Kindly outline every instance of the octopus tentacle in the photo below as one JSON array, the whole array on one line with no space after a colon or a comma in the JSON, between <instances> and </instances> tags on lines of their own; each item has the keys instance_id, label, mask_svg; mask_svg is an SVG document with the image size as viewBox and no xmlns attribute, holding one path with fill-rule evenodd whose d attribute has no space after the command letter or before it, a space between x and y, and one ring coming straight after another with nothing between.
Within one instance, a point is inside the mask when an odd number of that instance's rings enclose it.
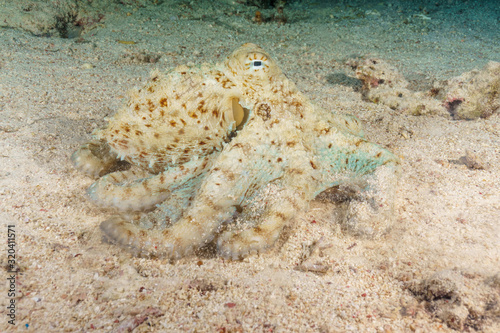
<instances>
[{"instance_id":1,"label":"octopus tentacle","mask_svg":"<svg viewBox=\"0 0 500 333\"><path fill-rule=\"evenodd\" d=\"M235 148L220 156L217 162L218 167L211 170L205 178L191 206L175 224L168 228L161 231L152 229L148 230L141 229L130 223L116 218L105 221L101 224L101 228L108 238L133 252L153 256L165 256L171 259L175 259L191 254L193 250L213 240L219 227L231 218L239 205L248 193L248 190L257 180L241 173L240 165L234 162L242 159L245 155L245 151L241 148Z\"/></svg>"},{"instance_id":2,"label":"octopus tentacle","mask_svg":"<svg viewBox=\"0 0 500 333\"><path fill-rule=\"evenodd\" d=\"M367 186L354 198L350 201L342 227L348 232L357 236L372 238L377 238L387 233L390 229L394 220L395 214L394 210L395 192L399 175L399 165L391 161L379 167L372 173L364 176L366 180Z\"/></svg>"},{"instance_id":3,"label":"octopus tentacle","mask_svg":"<svg viewBox=\"0 0 500 333\"><path fill-rule=\"evenodd\" d=\"M93 140L83 145L76 151L72 154L71 159L76 168L80 171L88 175L95 177L101 176L111 171L119 165L121 161L117 157L116 153L112 152L109 146L106 142L99 140Z\"/></svg>"},{"instance_id":4,"label":"octopus tentacle","mask_svg":"<svg viewBox=\"0 0 500 333\"><path fill-rule=\"evenodd\" d=\"M87 192L92 201L103 207L115 208L121 211L136 211L147 210L162 202L170 197L172 192L182 185L195 179L202 174L207 166L208 157L191 161L180 166L174 167L156 175L152 175L145 171L140 171L130 170L111 173L101 178L89 187Z\"/></svg>"},{"instance_id":5,"label":"octopus tentacle","mask_svg":"<svg viewBox=\"0 0 500 333\"><path fill-rule=\"evenodd\" d=\"M143 229L117 216L107 220L101 223L100 227L103 232L110 241L118 244L136 255L154 257L165 257L171 259L177 259L192 254L195 249L211 241L214 237L214 231L220 223L230 218L236 208L230 209L220 210L211 203L198 199L195 206L189 209L179 221L170 227L163 230L151 229Z\"/></svg>"},{"instance_id":6,"label":"octopus tentacle","mask_svg":"<svg viewBox=\"0 0 500 333\"><path fill-rule=\"evenodd\" d=\"M299 194L296 190L282 188L273 191L272 198L266 198L266 200L272 200L261 216L256 226L240 231L225 231L219 236L217 245L219 254L224 257L235 260L240 259L251 253L263 251L274 244L281 234L284 227L293 219L295 215L305 207L307 203ZM262 200L262 198L256 198L256 200Z\"/></svg>"}]
</instances>

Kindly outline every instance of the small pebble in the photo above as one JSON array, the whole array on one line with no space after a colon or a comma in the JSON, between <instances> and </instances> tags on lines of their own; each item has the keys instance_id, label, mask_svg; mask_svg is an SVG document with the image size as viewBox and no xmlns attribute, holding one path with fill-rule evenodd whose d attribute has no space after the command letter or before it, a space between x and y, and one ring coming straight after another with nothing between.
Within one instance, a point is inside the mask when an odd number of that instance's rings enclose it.
<instances>
[{"instance_id":1,"label":"small pebble","mask_svg":"<svg viewBox=\"0 0 500 333\"><path fill-rule=\"evenodd\" d=\"M486 165L484 161L475 152L470 150L466 150L466 152L465 156L461 159L466 166L470 169L485 169Z\"/></svg>"},{"instance_id":2,"label":"small pebble","mask_svg":"<svg viewBox=\"0 0 500 333\"><path fill-rule=\"evenodd\" d=\"M83 70L84 69L91 69L95 67L93 65L89 63L86 63L81 66Z\"/></svg>"}]
</instances>

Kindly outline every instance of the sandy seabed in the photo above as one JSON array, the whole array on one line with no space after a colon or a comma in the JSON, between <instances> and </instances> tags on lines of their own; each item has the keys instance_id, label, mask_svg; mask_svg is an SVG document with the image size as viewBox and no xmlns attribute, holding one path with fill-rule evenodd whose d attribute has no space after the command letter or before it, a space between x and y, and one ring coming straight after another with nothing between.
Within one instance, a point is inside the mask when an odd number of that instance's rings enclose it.
<instances>
[{"instance_id":1,"label":"sandy seabed","mask_svg":"<svg viewBox=\"0 0 500 333\"><path fill-rule=\"evenodd\" d=\"M286 23L276 20L259 24L252 21L257 7L245 6L237 1L197 2L167 0L157 5L141 1L111 2L81 10L71 25L56 30L31 26L29 14L36 15L36 6L18 12L0 1L0 13L22 17L0 30L0 194L3 280L11 276L8 258L8 226L15 231L16 273L15 297L9 297L10 282L0 285L0 332L56 332L364 332L441 332L462 331L500 332L500 113L485 119L455 120L445 115L414 116L363 100L360 83L345 64L346 59L367 56L382 58L399 69L415 89L428 89L431 84L483 66L489 61L500 61L499 12L494 0L467 10L467 4L423 2L421 6L395 2L293 2L285 7ZM228 261L213 255L199 255L170 263L166 260L136 258L116 246L103 243L98 225L110 215L91 205L84 190L94 181L74 170L68 156L123 103L128 89L143 85L153 69L164 70L182 64L222 61L229 52L246 42L257 43L275 57L285 73L314 102L322 107L356 115L363 121L367 137L399 155L403 164L392 232L378 240L359 239L343 232L335 220L334 204L314 202L306 214L299 216L288 238L264 254L250 256L241 261ZM15 325L9 324L10 302L15 299ZM263 18L271 18L274 9L262 10ZM467 163L466 155L477 164ZM32 35L41 30L45 36Z\"/></svg>"}]
</instances>

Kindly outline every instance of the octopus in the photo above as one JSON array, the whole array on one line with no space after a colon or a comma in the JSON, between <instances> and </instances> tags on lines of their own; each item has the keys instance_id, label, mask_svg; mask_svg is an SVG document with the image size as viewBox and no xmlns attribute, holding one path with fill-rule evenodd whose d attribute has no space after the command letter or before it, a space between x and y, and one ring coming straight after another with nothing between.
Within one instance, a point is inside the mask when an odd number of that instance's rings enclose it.
<instances>
[{"instance_id":1,"label":"octopus","mask_svg":"<svg viewBox=\"0 0 500 333\"><path fill-rule=\"evenodd\" d=\"M221 63L214 65L180 66L166 73L154 72L144 87L131 92L127 103L109 119L107 126L94 132L91 140L79 148L72 156L72 162L78 170L98 178L86 191L91 200L102 207L112 209L114 215L99 225L105 238L139 256L168 258L172 260L191 255L208 244L213 244L221 257L239 259L253 253L260 253L271 247L317 197L338 197L339 192L349 193L344 220L347 229L360 236L377 237L388 231L393 214L393 198L400 160L388 150L365 139L360 121L356 117L324 109L313 104L282 72L273 58L256 44L246 43L234 51Z\"/></svg>"}]
</instances>

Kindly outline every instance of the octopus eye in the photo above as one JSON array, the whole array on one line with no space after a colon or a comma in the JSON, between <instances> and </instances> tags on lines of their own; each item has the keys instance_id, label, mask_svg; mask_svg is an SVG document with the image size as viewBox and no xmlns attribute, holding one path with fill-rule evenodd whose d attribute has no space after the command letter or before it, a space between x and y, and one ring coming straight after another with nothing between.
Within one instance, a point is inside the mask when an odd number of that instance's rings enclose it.
<instances>
[{"instance_id":1,"label":"octopus eye","mask_svg":"<svg viewBox=\"0 0 500 333\"><path fill-rule=\"evenodd\" d=\"M258 60L254 60L252 63L253 70L254 69L259 69L263 67L263 65L262 61Z\"/></svg>"},{"instance_id":2,"label":"octopus eye","mask_svg":"<svg viewBox=\"0 0 500 333\"><path fill-rule=\"evenodd\" d=\"M246 68L255 72L257 71L264 70L264 71L269 67L268 60L266 56L262 54L252 53L254 54L249 55L246 62Z\"/></svg>"}]
</instances>

